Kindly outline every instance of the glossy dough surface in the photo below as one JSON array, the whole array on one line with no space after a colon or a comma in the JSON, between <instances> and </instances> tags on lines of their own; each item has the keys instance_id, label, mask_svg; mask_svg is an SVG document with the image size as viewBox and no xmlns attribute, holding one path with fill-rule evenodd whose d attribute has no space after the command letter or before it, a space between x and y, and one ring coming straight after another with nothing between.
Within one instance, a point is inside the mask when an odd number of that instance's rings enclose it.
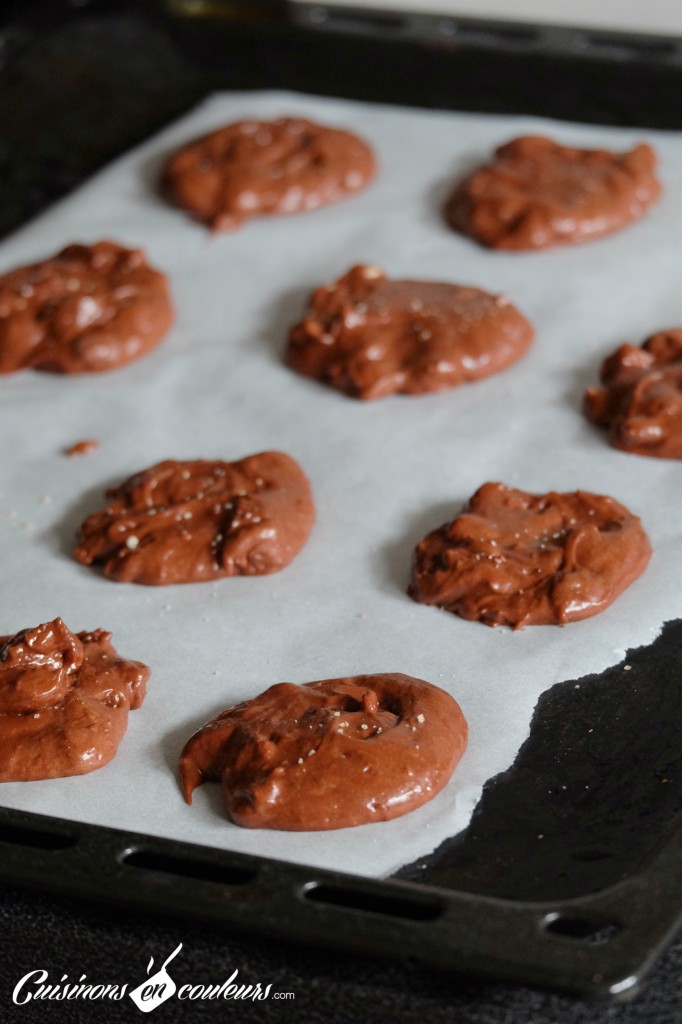
<instances>
[{"instance_id":1,"label":"glossy dough surface","mask_svg":"<svg viewBox=\"0 0 682 1024\"><path fill-rule=\"evenodd\" d=\"M284 569L305 544L314 522L315 512L309 481L297 461L280 452L265 452L233 462L199 460L187 462L167 460L142 471L107 492L107 503L102 510L89 516L79 528L75 558L84 564L101 566L106 577L116 581L158 585L204 581L239 575L263 575Z\"/></svg>"},{"instance_id":2,"label":"glossy dough surface","mask_svg":"<svg viewBox=\"0 0 682 1024\"><path fill-rule=\"evenodd\" d=\"M30 368L53 373L76 374L115 370L143 356L159 344L173 323L174 316L165 275L149 266L141 249L129 250L113 242L103 241L93 245L69 245L53 258L16 269L0 277L0 375Z\"/></svg>"},{"instance_id":3,"label":"glossy dough surface","mask_svg":"<svg viewBox=\"0 0 682 1024\"><path fill-rule=\"evenodd\" d=\"M51 622L0 639L0 782L26 781L85 774L104 766L114 757L126 729L129 710L139 708L144 698L149 669L142 663L121 658L110 643L111 633L101 630L73 634L59 617Z\"/></svg>"},{"instance_id":4,"label":"glossy dough surface","mask_svg":"<svg viewBox=\"0 0 682 1024\"><path fill-rule=\"evenodd\" d=\"M335 284L321 286L313 293L304 319L290 330L285 362L302 375L314 377L353 397L364 399L380 398L394 393L419 394L450 388L497 373L523 357L534 335L532 326L505 296L493 295L476 288L429 281L392 281L376 266L357 265Z\"/></svg>"},{"instance_id":5,"label":"glossy dough surface","mask_svg":"<svg viewBox=\"0 0 682 1024\"><path fill-rule=\"evenodd\" d=\"M497 483L486 483L476 492L461 515L426 536L415 548L409 594L417 602L439 606L466 619L518 628L528 625L563 624L595 615L610 605L647 567L652 549L639 519L612 498L584 492L535 495Z\"/></svg>"},{"instance_id":6,"label":"glossy dough surface","mask_svg":"<svg viewBox=\"0 0 682 1024\"><path fill-rule=\"evenodd\" d=\"M449 694L428 682L397 673L324 680L301 685L282 683L214 718L190 738L181 754L180 769L185 797L189 803L194 789L206 781L220 781L225 809L233 822L246 827L297 831L333 829L392 819L404 814L433 798L448 781L467 745L467 725L459 706Z\"/></svg>"},{"instance_id":7,"label":"glossy dough surface","mask_svg":"<svg viewBox=\"0 0 682 1024\"><path fill-rule=\"evenodd\" d=\"M584 412L591 421L607 430L611 444L619 449L636 454L669 459L682 459L682 328L658 332L650 337L639 347L627 344L622 346L602 363L600 375L602 387L588 388L584 398Z\"/></svg>"},{"instance_id":8,"label":"glossy dough surface","mask_svg":"<svg viewBox=\"0 0 682 1024\"><path fill-rule=\"evenodd\" d=\"M249 218L263 215L297 213L338 201L364 188L376 172L372 151L364 141L349 132L317 124L302 118L283 118L275 121L248 120L231 124L191 142L173 155L166 164L162 176L162 189L172 202L217 231L234 230Z\"/></svg>"},{"instance_id":9,"label":"glossy dough surface","mask_svg":"<svg viewBox=\"0 0 682 1024\"><path fill-rule=\"evenodd\" d=\"M656 154L650 146L641 144L622 154L600 149L589 150L560 145L545 137L527 136L515 139L497 149L490 163L479 168L456 186L446 205L445 217L452 228L493 249L518 250L540 249L561 244L583 242L617 231L643 216L660 195L661 187L656 177Z\"/></svg>"}]
</instances>

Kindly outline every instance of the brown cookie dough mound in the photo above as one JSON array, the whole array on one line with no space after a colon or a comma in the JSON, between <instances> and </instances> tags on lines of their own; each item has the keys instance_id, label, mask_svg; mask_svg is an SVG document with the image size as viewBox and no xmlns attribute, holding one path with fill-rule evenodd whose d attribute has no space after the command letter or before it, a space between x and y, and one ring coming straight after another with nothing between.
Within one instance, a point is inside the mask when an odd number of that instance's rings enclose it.
<instances>
[{"instance_id":1,"label":"brown cookie dough mound","mask_svg":"<svg viewBox=\"0 0 682 1024\"><path fill-rule=\"evenodd\" d=\"M427 535L415 548L409 594L417 602L439 606L464 618L492 625L508 625L516 629L526 625L563 624L595 615L610 605L646 568L652 549L639 519L612 498L583 492L535 495L497 483L486 483L477 491L459 517Z\"/></svg>"},{"instance_id":2,"label":"brown cookie dough mound","mask_svg":"<svg viewBox=\"0 0 682 1024\"><path fill-rule=\"evenodd\" d=\"M582 242L614 232L643 216L660 195L661 187L655 175L656 154L650 146L642 144L623 154L602 150L586 150L560 145L545 137L525 136L498 147L491 163L480 168L456 186L446 205L445 217L452 228L493 249L516 250L540 249L560 244Z\"/></svg>"},{"instance_id":3,"label":"brown cookie dough mound","mask_svg":"<svg viewBox=\"0 0 682 1024\"><path fill-rule=\"evenodd\" d=\"M425 681L401 674L378 674L313 682L303 685L279 683L258 696L220 714L191 737L181 753L180 769L185 797L190 804L193 790L205 781L221 781L225 810L236 824L247 827L299 831L328 830L393 819L431 800L446 784L467 747L467 723L457 702L441 689Z\"/></svg>"},{"instance_id":4,"label":"brown cookie dough mound","mask_svg":"<svg viewBox=\"0 0 682 1024\"><path fill-rule=\"evenodd\" d=\"M248 218L262 215L296 213L338 201L364 188L376 172L372 151L364 141L349 132L322 126L301 118L283 118L275 121L243 121L231 124L191 142L173 155L166 164L162 176L162 188L172 202L215 230L235 230Z\"/></svg>"},{"instance_id":5,"label":"brown cookie dough mound","mask_svg":"<svg viewBox=\"0 0 682 1024\"><path fill-rule=\"evenodd\" d=\"M104 766L114 757L127 726L128 712L141 706L150 672L146 665L121 658L110 643L111 633L101 630L73 634L58 617L51 622L0 639L0 782L26 781L85 774Z\"/></svg>"},{"instance_id":6,"label":"brown cookie dough mound","mask_svg":"<svg viewBox=\"0 0 682 1024\"><path fill-rule=\"evenodd\" d=\"M158 345L173 323L173 311L165 276L148 265L141 250L130 250L112 242L105 241L92 245L70 245L51 259L17 269L0 277L0 375L28 368L49 372L73 374L114 370L139 358Z\"/></svg>"},{"instance_id":7,"label":"brown cookie dough mound","mask_svg":"<svg viewBox=\"0 0 682 1024\"><path fill-rule=\"evenodd\" d=\"M682 329L672 329L654 334L639 347L628 344L622 346L602 363L600 377L603 387L587 389L584 399L584 412L592 422L609 430L609 439L614 447L636 454L671 459L682 459Z\"/></svg>"},{"instance_id":8,"label":"brown cookie dough mound","mask_svg":"<svg viewBox=\"0 0 682 1024\"><path fill-rule=\"evenodd\" d=\"M395 393L420 394L450 388L497 373L523 357L534 335L532 326L504 296L496 296L475 288L427 281L391 281L378 266L355 266L334 285L323 285L313 293L305 319L291 329L285 358L288 365L305 376L314 377L357 399L374 399Z\"/></svg>"},{"instance_id":9,"label":"brown cookie dough mound","mask_svg":"<svg viewBox=\"0 0 682 1024\"><path fill-rule=\"evenodd\" d=\"M280 452L265 452L232 462L198 460L189 462L167 460L136 474L117 487L107 490L107 507L89 516L79 529L75 559L87 565L101 565L106 576L112 580L153 585L199 582L237 575L264 575L282 570L304 546L316 517L309 482L296 460Z\"/></svg>"}]
</instances>

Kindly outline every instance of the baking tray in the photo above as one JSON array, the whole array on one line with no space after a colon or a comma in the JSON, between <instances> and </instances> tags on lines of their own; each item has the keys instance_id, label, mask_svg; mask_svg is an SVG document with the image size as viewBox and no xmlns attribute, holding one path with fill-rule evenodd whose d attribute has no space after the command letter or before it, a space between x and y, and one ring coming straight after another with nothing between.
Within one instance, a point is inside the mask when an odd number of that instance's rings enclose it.
<instances>
[{"instance_id":1,"label":"baking tray","mask_svg":"<svg viewBox=\"0 0 682 1024\"><path fill-rule=\"evenodd\" d=\"M543 812L540 793L583 769L585 757L577 734L557 753L557 731L580 710L576 687L562 683L541 699L528 739L511 770L489 784L469 829L423 862L404 868L401 880L377 881L0 809L1 873L6 879L279 934L295 938L591 996L632 995L656 956L682 921L682 832L675 826L682 804L674 751L679 748L681 626L673 622L651 648L628 655L633 666L627 690L620 684L616 696L629 710L626 726L634 736L646 733L656 762L638 773L641 779L656 778L660 760L667 784L664 801L644 781L634 792L611 793L598 818L568 805L561 820L544 824L542 853L533 854ZM682 50L677 41L405 15L373 15L318 5L288 9L278 4L192 4L179 1L144 12L134 4L96 2L75 22L72 5L52 4L47 32L42 4L29 5L5 30L4 98L0 156L4 172L6 230L216 88L275 87L424 106L537 114L606 123L682 129L682 115L671 102L682 80ZM145 61L116 47L116 25L136 23ZM615 696L611 670L589 681L591 690L607 709ZM108 116L114 96L121 102L121 60L126 62L126 89L132 91L125 118ZM633 779L612 759L607 729L598 752L613 778ZM91 50L98 26L109 42L109 54ZM46 101L52 115L45 129Z\"/></svg>"}]
</instances>

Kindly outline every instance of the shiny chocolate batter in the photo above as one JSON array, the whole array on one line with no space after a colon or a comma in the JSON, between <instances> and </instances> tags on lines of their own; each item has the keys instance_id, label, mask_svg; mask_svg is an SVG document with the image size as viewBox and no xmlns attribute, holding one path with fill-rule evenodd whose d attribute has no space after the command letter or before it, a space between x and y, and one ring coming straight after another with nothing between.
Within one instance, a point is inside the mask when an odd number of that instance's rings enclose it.
<instances>
[{"instance_id":1,"label":"shiny chocolate batter","mask_svg":"<svg viewBox=\"0 0 682 1024\"><path fill-rule=\"evenodd\" d=\"M349 132L322 126L301 118L283 118L275 121L243 121L231 124L191 142L173 155L166 164L162 176L162 189L172 202L217 231L235 230L248 218L264 215L302 212L340 200L364 188L375 174L375 163L371 149L364 141Z\"/></svg>"},{"instance_id":2,"label":"shiny chocolate batter","mask_svg":"<svg viewBox=\"0 0 682 1024\"><path fill-rule=\"evenodd\" d=\"M29 368L54 373L74 374L115 370L143 356L159 343L172 325L174 316L165 275L148 266L142 250L129 250L113 242L105 241L92 245L70 245L52 258L0 275L0 375Z\"/></svg>"},{"instance_id":3,"label":"shiny chocolate batter","mask_svg":"<svg viewBox=\"0 0 682 1024\"><path fill-rule=\"evenodd\" d=\"M59 617L51 622L0 639L0 782L27 781L84 774L103 767L114 757L126 729L129 709L138 709L143 701L150 672L146 665L121 658L110 643L111 633L103 631L72 633Z\"/></svg>"},{"instance_id":4,"label":"shiny chocolate batter","mask_svg":"<svg viewBox=\"0 0 682 1024\"><path fill-rule=\"evenodd\" d=\"M619 230L644 215L661 194L661 187L656 177L656 154L650 146L641 144L624 153L567 147L540 136L524 136L499 147L490 163L480 168L457 185L446 204L445 217L452 228L493 249L518 250L542 249L560 244L584 242Z\"/></svg>"},{"instance_id":5,"label":"shiny chocolate batter","mask_svg":"<svg viewBox=\"0 0 682 1024\"><path fill-rule=\"evenodd\" d=\"M431 800L447 783L467 746L467 723L457 702L443 690L423 680L396 673L371 675L320 681L299 685L283 682L217 716L191 737L181 753L180 768L185 799L191 804L193 790L206 781L220 781L225 809L233 822L244 827L302 831L328 830L387 820L400 816Z\"/></svg>"},{"instance_id":6,"label":"shiny chocolate batter","mask_svg":"<svg viewBox=\"0 0 682 1024\"><path fill-rule=\"evenodd\" d=\"M376 266L362 265L353 268L335 284L321 286L313 293L305 318L291 329L285 358L288 365L303 375L318 379L351 396L362 399L380 398L394 393L419 394L450 388L497 373L523 357L534 335L532 326L504 295L493 295L479 289L452 284L410 280L392 281Z\"/></svg>"},{"instance_id":7,"label":"shiny chocolate batter","mask_svg":"<svg viewBox=\"0 0 682 1024\"><path fill-rule=\"evenodd\" d=\"M589 388L584 397L584 411L588 418L599 426L607 429L611 444L618 449L637 454L669 459L682 459L682 329L677 328L659 332L651 336L639 347L629 344L623 345L602 363L600 376L602 387Z\"/></svg>"},{"instance_id":8,"label":"shiny chocolate batter","mask_svg":"<svg viewBox=\"0 0 682 1024\"><path fill-rule=\"evenodd\" d=\"M115 581L157 585L207 581L229 576L270 574L285 568L305 544L314 523L315 511L309 482L296 460L281 452L265 452L233 462L199 460L187 462L168 460L141 471L105 493L108 500L104 508L88 517L79 529L75 559L87 565L100 565L107 577Z\"/></svg>"},{"instance_id":9,"label":"shiny chocolate batter","mask_svg":"<svg viewBox=\"0 0 682 1024\"><path fill-rule=\"evenodd\" d=\"M608 607L647 567L652 549L639 519L612 498L583 492L535 495L497 483L486 483L476 493L459 516L426 536L415 548L409 594L417 602L439 606L464 618L491 625L507 625L516 629L528 625L563 624L593 616Z\"/></svg>"}]
</instances>

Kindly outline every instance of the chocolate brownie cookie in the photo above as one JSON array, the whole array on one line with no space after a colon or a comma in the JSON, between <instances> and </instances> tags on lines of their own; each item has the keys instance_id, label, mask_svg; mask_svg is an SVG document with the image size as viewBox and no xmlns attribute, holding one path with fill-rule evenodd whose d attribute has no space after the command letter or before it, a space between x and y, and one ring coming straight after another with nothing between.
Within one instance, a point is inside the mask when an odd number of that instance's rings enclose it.
<instances>
[{"instance_id":1,"label":"chocolate brownie cookie","mask_svg":"<svg viewBox=\"0 0 682 1024\"><path fill-rule=\"evenodd\" d=\"M615 447L635 454L672 459L682 459L682 329L671 329L653 334L639 347L629 344L623 345L602 363L600 376L603 387L588 388L584 398L584 411L588 418L599 426L607 429L610 442Z\"/></svg>"},{"instance_id":2,"label":"chocolate brownie cookie","mask_svg":"<svg viewBox=\"0 0 682 1024\"><path fill-rule=\"evenodd\" d=\"M73 634L58 617L51 622L0 639L0 782L26 781L85 774L104 766L114 757L127 726L128 712L141 707L150 670L141 663L121 658L110 643L111 634L103 630Z\"/></svg>"},{"instance_id":3,"label":"chocolate brownie cookie","mask_svg":"<svg viewBox=\"0 0 682 1024\"><path fill-rule=\"evenodd\" d=\"M531 325L505 296L491 294L473 287L425 281L391 281L378 266L356 266L336 283L320 287L313 294L304 319L290 330L285 358L288 365L305 376L314 377L355 398L374 399L396 393L419 394L450 388L497 373L523 357L535 333Z\"/></svg>"},{"instance_id":4,"label":"chocolate brownie cookie","mask_svg":"<svg viewBox=\"0 0 682 1024\"><path fill-rule=\"evenodd\" d=\"M153 585L199 582L237 575L264 575L282 570L304 546L313 524L315 513L309 482L297 462L281 452L265 452L232 462L198 460L189 462L167 460L142 471L107 492L107 503L104 509L89 516L79 529L75 558L86 565L101 565L105 576L113 580Z\"/></svg>"},{"instance_id":5,"label":"chocolate brownie cookie","mask_svg":"<svg viewBox=\"0 0 682 1024\"><path fill-rule=\"evenodd\" d=\"M603 149L589 150L560 145L545 137L525 136L514 140L498 148L492 161L474 172L457 186L446 204L445 216L452 228L493 249L516 250L541 249L560 244L582 242L614 232L643 216L660 195L661 187L656 177L656 154L650 146L641 144L626 153L616 153Z\"/></svg>"},{"instance_id":6,"label":"chocolate brownie cookie","mask_svg":"<svg viewBox=\"0 0 682 1024\"><path fill-rule=\"evenodd\" d=\"M299 831L335 829L397 818L429 801L446 785L467 746L467 723L458 704L447 692L425 681L401 674L391 673L319 681L300 685L279 682L257 697L220 714L191 737L181 753L180 768L186 801L190 804L193 790L205 781L221 781L224 805L230 818L241 826Z\"/></svg>"},{"instance_id":7,"label":"chocolate brownie cookie","mask_svg":"<svg viewBox=\"0 0 682 1024\"><path fill-rule=\"evenodd\" d=\"M235 230L248 218L264 215L295 213L313 209L342 199L364 188L376 172L372 150L364 141L349 132L320 125L301 118L284 118L274 121L247 120L231 124L191 142L173 155L164 166L161 188L172 202L217 231Z\"/></svg>"},{"instance_id":8,"label":"chocolate brownie cookie","mask_svg":"<svg viewBox=\"0 0 682 1024\"><path fill-rule=\"evenodd\" d=\"M141 249L130 250L105 240L93 245L70 245L52 258L0 275L0 375L28 368L56 373L76 374L117 369L141 357L158 345L173 323L173 311L165 275L149 266Z\"/></svg>"},{"instance_id":9,"label":"chocolate brownie cookie","mask_svg":"<svg viewBox=\"0 0 682 1024\"><path fill-rule=\"evenodd\" d=\"M612 498L583 492L535 495L497 483L486 483L476 492L460 516L424 537L415 549L409 594L415 601L439 606L466 619L519 628L526 625L563 624L593 616L606 608L646 569L652 549L639 519Z\"/></svg>"}]
</instances>

